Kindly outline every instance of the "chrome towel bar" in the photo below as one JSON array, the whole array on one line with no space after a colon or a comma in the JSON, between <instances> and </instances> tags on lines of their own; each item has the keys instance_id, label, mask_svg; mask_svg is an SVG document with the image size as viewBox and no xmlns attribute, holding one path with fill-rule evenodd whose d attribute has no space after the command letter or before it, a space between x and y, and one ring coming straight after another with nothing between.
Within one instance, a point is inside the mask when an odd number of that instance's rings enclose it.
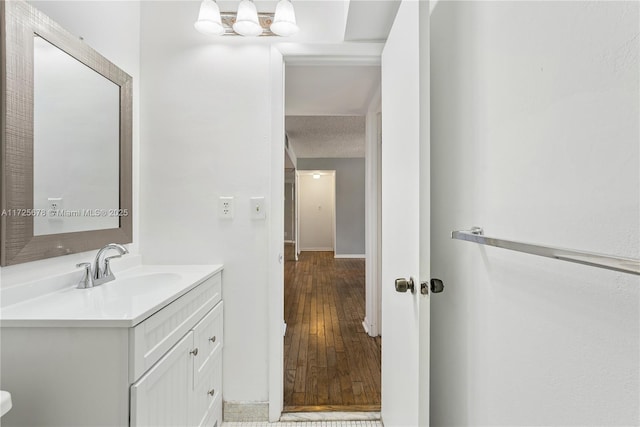
<instances>
[{"instance_id":1,"label":"chrome towel bar","mask_svg":"<svg viewBox=\"0 0 640 427\"><path fill-rule=\"evenodd\" d=\"M452 239L462 240L536 255L566 261L622 272L636 275L640 275L640 260L636 259L612 256L574 250L558 248L489 237L484 235L483 229L479 227L474 227L470 230L452 231Z\"/></svg>"}]
</instances>

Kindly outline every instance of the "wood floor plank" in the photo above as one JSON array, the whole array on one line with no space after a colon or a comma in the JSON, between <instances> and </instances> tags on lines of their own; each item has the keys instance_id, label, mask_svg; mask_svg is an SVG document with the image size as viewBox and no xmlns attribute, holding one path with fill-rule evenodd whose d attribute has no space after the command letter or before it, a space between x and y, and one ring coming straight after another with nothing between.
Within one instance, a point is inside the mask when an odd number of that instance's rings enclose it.
<instances>
[{"instance_id":1,"label":"wood floor plank","mask_svg":"<svg viewBox=\"0 0 640 427\"><path fill-rule=\"evenodd\" d=\"M285 370L284 387L284 400L291 402L293 401L293 393L295 381L296 370L287 369L289 370Z\"/></svg>"},{"instance_id":2,"label":"wood floor plank","mask_svg":"<svg viewBox=\"0 0 640 427\"><path fill-rule=\"evenodd\" d=\"M362 325L365 312L364 259L335 259L332 252L302 252L297 263L292 256L287 258L285 265L285 321L287 325L284 350L285 354L284 402L285 408L322 408L326 410L368 408L380 408L380 390L381 338L371 338L364 331Z\"/></svg>"},{"instance_id":3,"label":"wood floor plank","mask_svg":"<svg viewBox=\"0 0 640 427\"><path fill-rule=\"evenodd\" d=\"M347 359L347 355L343 352L339 352L337 355L337 362L342 398L344 405L354 405L355 401L353 393L353 381L350 372L349 364Z\"/></svg>"},{"instance_id":4,"label":"wood floor plank","mask_svg":"<svg viewBox=\"0 0 640 427\"><path fill-rule=\"evenodd\" d=\"M300 406L294 405L284 407L284 412L332 412L330 411L339 412L380 412L381 407L378 403L373 405L303 405Z\"/></svg>"},{"instance_id":5,"label":"wood floor plank","mask_svg":"<svg viewBox=\"0 0 640 427\"><path fill-rule=\"evenodd\" d=\"M337 358L335 348L331 347L327 347L327 370L329 394L329 402L340 405L342 404L342 396L340 387L340 383L339 374L337 368Z\"/></svg>"}]
</instances>

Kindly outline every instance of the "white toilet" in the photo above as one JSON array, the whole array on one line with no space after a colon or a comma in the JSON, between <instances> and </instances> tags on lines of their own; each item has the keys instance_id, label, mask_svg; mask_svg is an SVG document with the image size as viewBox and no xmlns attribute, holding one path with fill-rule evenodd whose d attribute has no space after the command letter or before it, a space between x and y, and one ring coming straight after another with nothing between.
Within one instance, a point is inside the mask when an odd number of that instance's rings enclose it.
<instances>
[{"instance_id":1,"label":"white toilet","mask_svg":"<svg viewBox=\"0 0 640 427\"><path fill-rule=\"evenodd\" d=\"M12 408L12 404L11 395L10 393L6 391L0 390L0 417L4 415Z\"/></svg>"}]
</instances>

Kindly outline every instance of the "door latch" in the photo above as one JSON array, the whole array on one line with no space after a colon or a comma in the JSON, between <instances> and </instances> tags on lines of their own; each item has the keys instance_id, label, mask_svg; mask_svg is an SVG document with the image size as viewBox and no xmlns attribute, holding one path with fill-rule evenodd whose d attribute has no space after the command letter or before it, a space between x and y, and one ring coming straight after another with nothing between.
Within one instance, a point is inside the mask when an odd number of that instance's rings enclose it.
<instances>
[{"instance_id":1,"label":"door latch","mask_svg":"<svg viewBox=\"0 0 640 427\"><path fill-rule=\"evenodd\" d=\"M429 286L430 288L432 293L439 293L443 292L444 288L444 285L441 279L431 279L430 282L421 282L420 287L420 291L422 295L428 295L429 291Z\"/></svg>"},{"instance_id":2,"label":"door latch","mask_svg":"<svg viewBox=\"0 0 640 427\"><path fill-rule=\"evenodd\" d=\"M421 282L420 291L422 295L428 295L429 291L429 283L427 282Z\"/></svg>"}]
</instances>

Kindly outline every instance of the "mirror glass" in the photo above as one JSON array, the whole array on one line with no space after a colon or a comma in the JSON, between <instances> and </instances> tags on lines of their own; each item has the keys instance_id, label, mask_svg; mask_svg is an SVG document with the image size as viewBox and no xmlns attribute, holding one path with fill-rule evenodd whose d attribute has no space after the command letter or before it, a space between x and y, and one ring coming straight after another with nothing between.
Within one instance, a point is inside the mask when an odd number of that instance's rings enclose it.
<instances>
[{"instance_id":1,"label":"mirror glass","mask_svg":"<svg viewBox=\"0 0 640 427\"><path fill-rule=\"evenodd\" d=\"M113 229L119 227L121 213L119 209L120 133L120 86L116 84L37 35L34 38L33 125L33 176L34 180L33 197L34 211L43 214L34 216L33 236L93 230Z\"/></svg>"}]
</instances>

